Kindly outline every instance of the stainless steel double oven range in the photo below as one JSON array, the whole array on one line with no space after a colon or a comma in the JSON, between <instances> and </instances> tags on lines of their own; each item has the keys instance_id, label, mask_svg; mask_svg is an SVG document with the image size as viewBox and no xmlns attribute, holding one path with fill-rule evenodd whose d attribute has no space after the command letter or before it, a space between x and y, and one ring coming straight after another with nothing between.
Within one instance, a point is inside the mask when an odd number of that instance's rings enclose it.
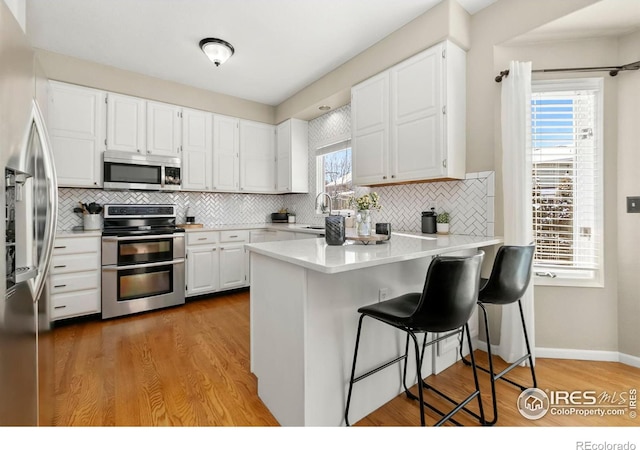
<instances>
[{"instance_id":1,"label":"stainless steel double oven range","mask_svg":"<svg viewBox=\"0 0 640 450\"><path fill-rule=\"evenodd\" d=\"M102 236L102 318L106 319L185 303L185 250L184 229L176 227L176 205L164 204L143 205L107 204L104 210L104 226Z\"/></svg>"}]
</instances>

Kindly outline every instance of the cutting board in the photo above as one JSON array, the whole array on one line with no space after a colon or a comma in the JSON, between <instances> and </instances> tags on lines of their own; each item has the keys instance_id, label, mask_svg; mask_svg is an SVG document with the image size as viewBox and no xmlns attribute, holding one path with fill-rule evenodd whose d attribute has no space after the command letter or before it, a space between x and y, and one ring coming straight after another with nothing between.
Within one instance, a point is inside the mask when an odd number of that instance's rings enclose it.
<instances>
[{"instance_id":1,"label":"cutting board","mask_svg":"<svg viewBox=\"0 0 640 450\"><path fill-rule=\"evenodd\" d=\"M178 224L177 226L184 229L194 229L203 228L203 224L193 223L191 224Z\"/></svg>"},{"instance_id":2,"label":"cutting board","mask_svg":"<svg viewBox=\"0 0 640 450\"><path fill-rule=\"evenodd\" d=\"M355 230L351 231L353 229L347 229L345 239L349 240L361 242L366 245L367 244L374 242L376 243L386 241L390 239L390 236L385 234L372 234L368 236L358 236Z\"/></svg>"}]
</instances>

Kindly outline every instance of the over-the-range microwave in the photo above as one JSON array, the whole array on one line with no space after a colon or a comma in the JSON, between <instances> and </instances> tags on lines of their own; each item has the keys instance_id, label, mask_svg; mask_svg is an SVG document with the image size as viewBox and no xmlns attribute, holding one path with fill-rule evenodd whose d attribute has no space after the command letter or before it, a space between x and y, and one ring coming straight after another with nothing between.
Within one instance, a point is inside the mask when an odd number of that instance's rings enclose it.
<instances>
[{"instance_id":1,"label":"over-the-range microwave","mask_svg":"<svg viewBox=\"0 0 640 450\"><path fill-rule=\"evenodd\" d=\"M181 190L181 162L179 157L152 155L141 155L124 151L116 151L110 150L104 152L103 163L103 189L129 189L152 190Z\"/></svg>"}]
</instances>

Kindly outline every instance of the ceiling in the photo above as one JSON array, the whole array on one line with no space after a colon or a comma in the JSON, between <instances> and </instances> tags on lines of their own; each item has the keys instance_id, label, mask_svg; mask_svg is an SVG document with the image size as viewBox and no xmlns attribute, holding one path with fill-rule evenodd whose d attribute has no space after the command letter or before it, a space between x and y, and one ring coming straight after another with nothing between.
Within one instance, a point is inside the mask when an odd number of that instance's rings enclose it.
<instances>
[{"instance_id":1,"label":"ceiling","mask_svg":"<svg viewBox=\"0 0 640 450\"><path fill-rule=\"evenodd\" d=\"M442 1L436 0L132 0L28 0L26 30L35 47L151 76L270 105L277 105ZM197 45L205 37L223 38L235 47L235 54L222 66L214 67ZM471 15L497 0L457 0Z\"/></svg>"},{"instance_id":2,"label":"ceiling","mask_svg":"<svg viewBox=\"0 0 640 450\"><path fill-rule=\"evenodd\" d=\"M507 44L523 44L553 41L620 36L640 29L640 0L603 0L594 4L551 22L510 40Z\"/></svg>"}]
</instances>

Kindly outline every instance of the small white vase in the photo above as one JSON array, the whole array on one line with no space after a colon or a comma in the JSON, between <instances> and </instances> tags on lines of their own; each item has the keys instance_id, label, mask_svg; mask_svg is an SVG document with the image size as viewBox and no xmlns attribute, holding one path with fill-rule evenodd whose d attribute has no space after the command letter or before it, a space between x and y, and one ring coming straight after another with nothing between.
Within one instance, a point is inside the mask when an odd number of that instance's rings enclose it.
<instances>
[{"instance_id":1,"label":"small white vase","mask_svg":"<svg viewBox=\"0 0 640 450\"><path fill-rule=\"evenodd\" d=\"M449 223L437 223L436 226L436 230L438 234L449 234Z\"/></svg>"},{"instance_id":2,"label":"small white vase","mask_svg":"<svg viewBox=\"0 0 640 450\"><path fill-rule=\"evenodd\" d=\"M367 236L371 235L371 221L370 210L361 210L357 212L356 219L356 228L358 236Z\"/></svg>"}]
</instances>

